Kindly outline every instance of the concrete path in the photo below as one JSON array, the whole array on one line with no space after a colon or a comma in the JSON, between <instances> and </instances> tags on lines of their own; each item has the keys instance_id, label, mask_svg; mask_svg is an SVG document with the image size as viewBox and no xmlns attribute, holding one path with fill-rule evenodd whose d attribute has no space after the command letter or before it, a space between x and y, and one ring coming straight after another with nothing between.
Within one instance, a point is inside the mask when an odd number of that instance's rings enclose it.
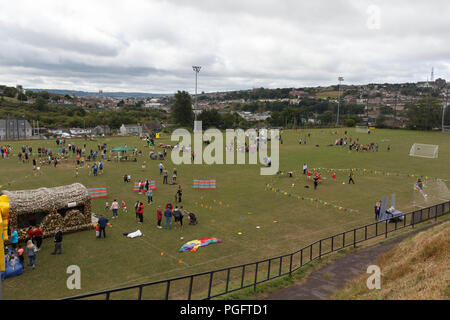
<instances>
[{"instance_id":1,"label":"concrete path","mask_svg":"<svg viewBox=\"0 0 450 320\"><path fill-rule=\"evenodd\" d=\"M346 284L355 278L367 272L368 266L375 264L380 256L388 251L397 244L408 237L435 225L435 224L401 235L382 244L366 248L357 249L356 252L347 254L341 258L338 258L330 264L318 270L314 271L306 278L306 282L300 285L292 285L276 292L265 298L265 300L318 300L327 299L335 292L345 287Z\"/></svg>"}]
</instances>

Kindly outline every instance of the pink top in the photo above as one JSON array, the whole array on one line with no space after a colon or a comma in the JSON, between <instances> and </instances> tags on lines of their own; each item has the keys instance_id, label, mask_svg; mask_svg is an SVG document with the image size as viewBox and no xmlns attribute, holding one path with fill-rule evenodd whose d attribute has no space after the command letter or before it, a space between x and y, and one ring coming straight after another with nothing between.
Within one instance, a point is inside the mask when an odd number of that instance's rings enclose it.
<instances>
[{"instance_id":1,"label":"pink top","mask_svg":"<svg viewBox=\"0 0 450 320\"><path fill-rule=\"evenodd\" d=\"M119 208L119 204L117 202L113 202L111 205L111 209L118 209Z\"/></svg>"}]
</instances>

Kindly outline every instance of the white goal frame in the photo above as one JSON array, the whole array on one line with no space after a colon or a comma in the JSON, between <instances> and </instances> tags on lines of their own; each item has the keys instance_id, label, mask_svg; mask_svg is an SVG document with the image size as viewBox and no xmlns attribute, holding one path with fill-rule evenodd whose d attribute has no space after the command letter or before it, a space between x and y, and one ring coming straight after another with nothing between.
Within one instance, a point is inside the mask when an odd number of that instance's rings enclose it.
<instances>
[{"instance_id":1,"label":"white goal frame","mask_svg":"<svg viewBox=\"0 0 450 320\"><path fill-rule=\"evenodd\" d=\"M438 158L438 156L439 146L437 145L415 143L411 148L410 151L409 155L414 157L433 158ZM430 153L430 155L420 154L417 153L423 149L429 149Z\"/></svg>"},{"instance_id":2,"label":"white goal frame","mask_svg":"<svg viewBox=\"0 0 450 320\"><path fill-rule=\"evenodd\" d=\"M442 131L444 133L450 133L450 126L443 126Z\"/></svg>"}]
</instances>

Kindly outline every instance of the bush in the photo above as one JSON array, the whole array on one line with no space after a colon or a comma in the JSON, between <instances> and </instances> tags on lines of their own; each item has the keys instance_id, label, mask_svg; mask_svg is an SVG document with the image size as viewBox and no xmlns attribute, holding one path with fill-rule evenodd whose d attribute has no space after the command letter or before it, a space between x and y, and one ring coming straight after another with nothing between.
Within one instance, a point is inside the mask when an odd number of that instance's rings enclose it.
<instances>
[{"instance_id":1,"label":"bush","mask_svg":"<svg viewBox=\"0 0 450 320\"><path fill-rule=\"evenodd\" d=\"M349 127L354 127L356 123L357 122L353 119L346 119L345 122L346 126Z\"/></svg>"}]
</instances>

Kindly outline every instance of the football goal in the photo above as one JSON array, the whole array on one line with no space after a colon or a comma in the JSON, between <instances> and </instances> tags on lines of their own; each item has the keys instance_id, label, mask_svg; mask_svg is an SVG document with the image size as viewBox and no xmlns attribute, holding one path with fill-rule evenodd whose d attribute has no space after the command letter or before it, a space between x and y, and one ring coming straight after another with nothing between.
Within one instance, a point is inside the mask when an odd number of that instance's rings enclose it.
<instances>
[{"instance_id":1,"label":"football goal","mask_svg":"<svg viewBox=\"0 0 450 320\"><path fill-rule=\"evenodd\" d=\"M421 144L415 143L410 150L410 156L418 157L431 158L438 158L438 154L439 146L437 145Z\"/></svg>"},{"instance_id":2,"label":"football goal","mask_svg":"<svg viewBox=\"0 0 450 320\"><path fill-rule=\"evenodd\" d=\"M439 179L434 180L436 181L426 181L419 183L414 184L414 196L413 198L414 206L422 207L422 208L431 206L435 204L441 203L444 201L450 201L450 192L445 182Z\"/></svg>"},{"instance_id":3,"label":"football goal","mask_svg":"<svg viewBox=\"0 0 450 320\"><path fill-rule=\"evenodd\" d=\"M367 127L369 126L356 126L356 132L361 133L368 133L369 128Z\"/></svg>"},{"instance_id":4,"label":"football goal","mask_svg":"<svg viewBox=\"0 0 450 320\"><path fill-rule=\"evenodd\" d=\"M443 126L442 131L444 133L450 133L450 126Z\"/></svg>"}]
</instances>

